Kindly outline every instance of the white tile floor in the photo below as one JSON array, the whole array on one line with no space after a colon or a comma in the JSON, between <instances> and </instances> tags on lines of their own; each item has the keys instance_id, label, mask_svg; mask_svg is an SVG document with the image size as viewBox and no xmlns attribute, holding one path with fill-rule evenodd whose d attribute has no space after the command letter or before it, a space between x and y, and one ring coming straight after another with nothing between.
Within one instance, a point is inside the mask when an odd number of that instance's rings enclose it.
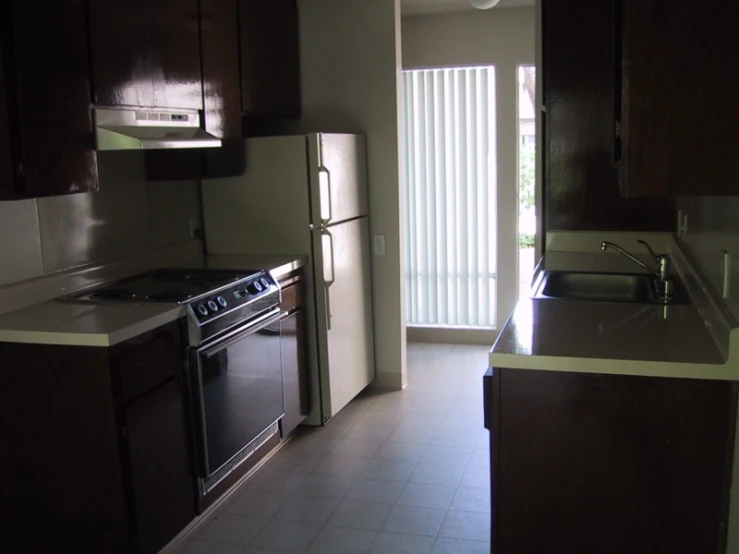
<instances>
[{"instance_id":1,"label":"white tile floor","mask_svg":"<svg viewBox=\"0 0 739 554\"><path fill-rule=\"evenodd\" d=\"M272 554L283 552L332 554L369 553L449 554L490 553L490 524L488 434L483 427L482 376L487 364L487 347L419 344L408 345L408 387L401 392L364 392L323 428L306 430L296 437L231 497L231 501L198 528L202 530L183 550L186 554Z\"/></svg>"}]
</instances>

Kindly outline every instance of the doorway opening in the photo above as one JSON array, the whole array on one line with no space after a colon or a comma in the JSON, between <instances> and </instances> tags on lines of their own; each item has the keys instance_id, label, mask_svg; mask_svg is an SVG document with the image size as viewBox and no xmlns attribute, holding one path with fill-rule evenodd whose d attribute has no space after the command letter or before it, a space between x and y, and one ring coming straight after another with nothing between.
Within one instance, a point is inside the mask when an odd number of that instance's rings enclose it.
<instances>
[{"instance_id":1,"label":"doorway opening","mask_svg":"<svg viewBox=\"0 0 739 554\"><path fill-rule=\"evenodd\" d=\"M537 229L536 207L535 202L536 162L536 71L535 65L519 65L517 69L518 85L518 237L518 283L519 299L529 296L535 261L535 240Z\"/></svg>"}]
</instances>

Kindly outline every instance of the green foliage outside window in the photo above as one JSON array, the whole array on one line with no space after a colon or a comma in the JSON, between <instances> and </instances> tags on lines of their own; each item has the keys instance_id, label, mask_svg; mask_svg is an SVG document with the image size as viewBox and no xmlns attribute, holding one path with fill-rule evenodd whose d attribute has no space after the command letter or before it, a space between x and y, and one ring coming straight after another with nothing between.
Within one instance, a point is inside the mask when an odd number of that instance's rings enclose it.
<instances>
[{"instance_id":1,"label":"green foliage outside window","mask_svg":"<svg viewBox=\"0 0 739 554\"><path fill-rule=\"evenodd\" d=\"M535 144L524 143L520 146L519 167L519 214L524 213L533 207L535 203ZM519 234L519 244L520 248L532 248L534 245L534 234Z\"/></svg>"}]
</instances>

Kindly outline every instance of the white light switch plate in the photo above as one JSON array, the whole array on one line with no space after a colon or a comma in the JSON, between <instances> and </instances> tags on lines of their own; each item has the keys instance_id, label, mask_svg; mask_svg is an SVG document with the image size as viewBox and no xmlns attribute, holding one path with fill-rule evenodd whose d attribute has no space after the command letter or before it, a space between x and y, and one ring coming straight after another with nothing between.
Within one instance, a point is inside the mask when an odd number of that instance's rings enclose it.
<instances>
[{"instance_id":1,"label":"white light switch plate","mask_svg":"<svg viewBox=\"0 0 739 554\"><path fill-rule=\"evenodd\" d=\"M373 247L374 255L379 256L384 256L386 252L385 241L385 235L375 235L373 238Z\"/></svg>"}]
</instances>

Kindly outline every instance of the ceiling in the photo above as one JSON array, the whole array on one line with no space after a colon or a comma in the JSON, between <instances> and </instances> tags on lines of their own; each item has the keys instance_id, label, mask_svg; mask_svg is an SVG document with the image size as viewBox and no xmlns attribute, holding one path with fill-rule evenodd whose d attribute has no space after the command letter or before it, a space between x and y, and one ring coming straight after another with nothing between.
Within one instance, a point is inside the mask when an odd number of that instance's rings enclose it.
<instances>
[{"instance_id":1,"label":"ceiling","mask_svg":"<svg viewBox=\"0 0 739 554\"><path fill-rule=\"evenodd\" d=\"M469 0L401 0L401 11L403 16L442 13L466 11L476 10L471 5ZM535 5L535 0L500 0L500 3L491 10L495 10L509 8L532 7Z\"/></svg>"}]
</instances>

